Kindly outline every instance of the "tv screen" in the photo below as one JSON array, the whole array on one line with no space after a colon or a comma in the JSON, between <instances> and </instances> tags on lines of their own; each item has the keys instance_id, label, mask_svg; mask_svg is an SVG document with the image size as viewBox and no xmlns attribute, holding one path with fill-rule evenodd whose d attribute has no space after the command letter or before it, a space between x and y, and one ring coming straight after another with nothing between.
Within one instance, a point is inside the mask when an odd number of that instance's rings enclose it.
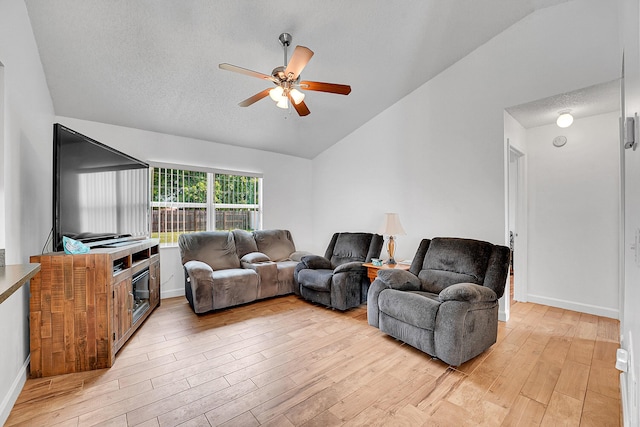
<instances>
[{"instance_id":1,"label":"tv screen","mask_svg":"<svg viewBox=\"0 0 640 427\"><path fill-rule=\"evenodd\" d=\"M62 250L62 237L66 236L81 241L90 246L116 244L149 236L149 166L145 163L72 130L57 123L54 125L53 206L54 214L53 241L55 250Z\"/></svg>"}]
</instances>

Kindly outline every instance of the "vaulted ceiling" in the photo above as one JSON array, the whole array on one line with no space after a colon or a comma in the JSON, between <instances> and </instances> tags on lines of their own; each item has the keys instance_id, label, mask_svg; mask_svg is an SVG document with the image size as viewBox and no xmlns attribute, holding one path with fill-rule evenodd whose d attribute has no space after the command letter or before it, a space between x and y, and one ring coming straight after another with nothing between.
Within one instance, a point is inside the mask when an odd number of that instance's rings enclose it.
<instances>
[{"instance_id":1,"label":"vaulted ceiling","mask_svg":"<svg viewBox=\"0 0 640 427\"><path fill-rule=\"evenodd\" d=\"M311 1L189 0L174 1L164 0L114 1L94 0L25 0L57 116L58 115L309 158L314 157L475 49L532 12L568 0L315 0ZM218 69L218 64L226 62L266 74L284 63L283 50L277 38L283 31L293 35L292 49L297 44L310 48L315 54L302 73L302 79L351 85L353 91L347 96L307 91L305 101L312 113L300 118L296 112L280 109L268 97L246 108L238 106L239 102L271 86L270 82Z\"/></svg>"}]
</instances>

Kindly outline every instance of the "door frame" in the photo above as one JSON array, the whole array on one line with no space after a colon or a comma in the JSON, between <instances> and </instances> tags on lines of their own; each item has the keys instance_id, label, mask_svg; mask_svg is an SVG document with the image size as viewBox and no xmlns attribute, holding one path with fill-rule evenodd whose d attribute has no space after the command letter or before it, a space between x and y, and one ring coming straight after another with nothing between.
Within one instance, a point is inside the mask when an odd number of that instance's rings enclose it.
<instances>
[{"instance_id":1,"label":"door frame","mask_svg":"<svg viewBox=\"0 0 640 427\"><path fill-rule=\"evenodd\" d=\"M527 185L526 154L515 147L507 140L508 153L507 162L507 218L507 228L506 233L509 237L510 230L514 232L513 270L514 276L514 301L527 302L528 289L527 282L528 273L527 258L528 239L527 196Z\"/></svg>"}]
</instances>

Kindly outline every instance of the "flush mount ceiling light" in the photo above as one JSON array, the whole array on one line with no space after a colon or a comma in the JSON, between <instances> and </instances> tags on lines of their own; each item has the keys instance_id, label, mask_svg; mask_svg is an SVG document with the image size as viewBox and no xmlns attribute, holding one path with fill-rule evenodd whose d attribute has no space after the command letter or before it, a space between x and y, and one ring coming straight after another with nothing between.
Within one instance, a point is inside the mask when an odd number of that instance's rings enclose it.
<instances>
[{"instance_id":1,"label":"flush mount ceiling light","mask_svg":"<svg viewBox=\"0 0 640 427\"><path fill-rule=\"evenodd\" d=\"M556 121L557 125L561 128L566 128L570 126L573 122L573 116L571 115L569 110L565 111L561 111Z\"/></svg>"}]
</instances>

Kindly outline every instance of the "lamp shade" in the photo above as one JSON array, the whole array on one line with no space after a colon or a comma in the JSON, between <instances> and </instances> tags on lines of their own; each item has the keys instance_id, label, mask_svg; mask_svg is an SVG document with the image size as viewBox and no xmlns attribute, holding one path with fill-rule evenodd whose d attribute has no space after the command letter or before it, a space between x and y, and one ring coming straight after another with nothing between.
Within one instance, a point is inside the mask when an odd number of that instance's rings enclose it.
<instances>
[{"instance_id":1,"label":"lamp shade","mask_svg":"<svg viewBox=\"0 0 640 427\"><path fill-rule=\"evenodd\" d=\"M383 223L379 229L378 233L382 235L396 236L401 235L406 235L406 233L402 226L397 213L385 213L385 217Z\"/></svg>"},{"instance_id":2,"label":"lamp shade","mask_svg":"<svg viewBox=\"0 0 640 427\"><path fill-rule=\"evenodd\" d=\"M288 98L284 97L281 97L281 98L276 104L277 107L284 109L288 109Z\"/></svg>"},{"instance_id":3,"label":"lamp shade","mask_svg":"<svg viewBox=\"0 0 640 427\"><path fill-rule=\"evenodd\" d=\"M272 100L278 102L282 97L283 93L283 89L281 86L277 86L275 87L269 91L269 94Z\"/></svg>"},{"instance_id":4,"label":"lamp shade","mask_svg":"<svg viewBox=\"0 0 640 427\"><path fill-rule=\"evenodd\" d=\"M290 91L291 99L292 97L294 103L297 105L304 100L305 96L305 94L294 88Z\"/></svg>"}]
</instances>

